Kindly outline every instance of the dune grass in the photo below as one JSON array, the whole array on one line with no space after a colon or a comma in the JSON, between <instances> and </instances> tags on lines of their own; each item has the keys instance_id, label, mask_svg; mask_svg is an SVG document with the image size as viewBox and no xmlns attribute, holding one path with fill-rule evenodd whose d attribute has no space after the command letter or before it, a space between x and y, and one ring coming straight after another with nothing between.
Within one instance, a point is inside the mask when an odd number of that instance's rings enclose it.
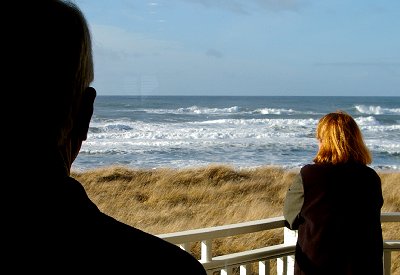
<instances>
[{"instance_id":1,"label":"dune grass","mask_svg":"<svg viewBox=\"0 0 400 275\"><path fill-rule=\"evenodd\" d=\"M238 170L226 165L215 164L203 167L182 169L161 168L144 170L121 167L108 167L95 169L82 172L72 172L72 176L82 183L93 202L97 204L100 210L119 220L149 233L158 234L236 223L274 217L282 215L283 202L292 178L298 171L269 166L250 169ZM215 240L215 251L213 256L266 246L282 242L283 228L269 231ZM397 185L400 184L400 172L378 172L382 180L382 188L385 201L382 212L400 212L400 190ZM382 226L384 239L400 239L400 227L398 223L384 223ZM392 274L400 274L400 253L396 252L392 254ZM198 244L194 244L191 250L195 257L199 258L200 249Z\"/></svg>"}]
</instances>

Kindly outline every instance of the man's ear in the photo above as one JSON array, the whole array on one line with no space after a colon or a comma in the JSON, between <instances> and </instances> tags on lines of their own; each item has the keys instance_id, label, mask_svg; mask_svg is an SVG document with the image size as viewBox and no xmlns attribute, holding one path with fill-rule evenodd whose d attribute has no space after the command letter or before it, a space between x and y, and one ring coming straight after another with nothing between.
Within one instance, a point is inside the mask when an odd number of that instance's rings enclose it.
<instances>
[{"instance_id":1,"label":"man's ear","mask_svg":"<svg viewBox=\"0 0 400 275\"><path fill-rule=\"evenodd\" d=\"M87 139L87 134L89 129L89 125L94 109L94 101L96 97L96 90L91 87L87 87L83 93L82 98L81 104L79 110L78 116L77 118L78 120L76 124L77 129L75 129L82 141Z\"/></svg>"}]
</instances>

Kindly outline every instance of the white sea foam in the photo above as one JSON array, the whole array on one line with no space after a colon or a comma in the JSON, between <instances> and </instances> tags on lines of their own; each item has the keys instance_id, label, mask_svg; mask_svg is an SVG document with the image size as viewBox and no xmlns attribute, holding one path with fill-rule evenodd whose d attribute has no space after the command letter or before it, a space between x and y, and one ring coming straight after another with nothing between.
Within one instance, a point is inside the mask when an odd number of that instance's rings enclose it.
<instances>
[{"instance_id":1,"label":"white sea foam","mask_svg":"<svg viewBox=\"0 0 400 275\"><path fill-rule=\"evenodd\" d=\"M379 122L373 116L369 116L367 117L356 117L355 120L360 127L365 126L374 126L379 125Z\"/></svg>"},{"instance_id":2,"label":"white sea foam","mask_svg":"<svg viewBox=\"0 0 400 275\"><path fill-rule=\"evenodd\" d=\"M240 107L236 106L225 108L212 108L206 107L190 106L192 107L184 108L179 108L177 111L177 113L185 113L204 114L222 114L229 113L227 114L235 113L239 112L239 108ZM173 113L174 113L174 111L170 111Z\"/></svg>"},{"instance_id":3,"label":"white sea foam","mask_svg":"<svg viewBox=\"0 0 400 275\"><path fill-rule=\"evenodd\" d=\"M274 114L278 115L283 114L288 114L295 113L297 112L292 109L288 109L274 108L265 108L261 109L256 109L255 112L258 112L262 114Z\"/></svg>"},{"instance_id":4,"label":"white sea foam","mask_svg":"<svg viewBox=\"0 0 400 275\"><path fill-rule=\"evenodd\" d=\"M365 105L355 105L355 108L359 113L364 114L378 115L389 114L400 114L400 108L384 108L380 106L376 106L372 105L369 106Z\"/></svg>"}]
</instances>

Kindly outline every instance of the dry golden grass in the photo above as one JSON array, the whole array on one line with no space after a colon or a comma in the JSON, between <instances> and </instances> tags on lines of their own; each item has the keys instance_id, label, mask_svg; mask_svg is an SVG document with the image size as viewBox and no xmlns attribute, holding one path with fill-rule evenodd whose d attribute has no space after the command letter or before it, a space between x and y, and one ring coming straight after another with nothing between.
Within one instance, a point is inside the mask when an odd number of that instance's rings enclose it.
<instances>
[{"instance_id":1,"label":"dry golden grass","mask_svg":"<svg viewBox=\"0 0 400 275\"><path fill-rule=\"evenodd\" d=\"M91 199L96 203L99 209L119 220L150 233L159 234L214 226L281 216L284 198L292 178L297 171L284 170L278 167L262 167L254 169L236 170L226 165L211 165L205 167L185 169L155 169L143 170L120 167L101 168L79 173L74 171L71 175L82 183ZM255 233L232 237L221 240L215 240L215 251L213 256L276 244L282 242L283 229L278 229L267 232ZM380 174L382 181L382 187L385 201L382 212L400 212L400 190L397 186L400 182L400 173L392 173L384 172ZM387 223L382 226L385 239L400 239L400 232L398 224ZM400 274L400 253L392 253L392 274ZM193 244L192 253L199 259L199 244Z\"/></svg>"}]
</instances>

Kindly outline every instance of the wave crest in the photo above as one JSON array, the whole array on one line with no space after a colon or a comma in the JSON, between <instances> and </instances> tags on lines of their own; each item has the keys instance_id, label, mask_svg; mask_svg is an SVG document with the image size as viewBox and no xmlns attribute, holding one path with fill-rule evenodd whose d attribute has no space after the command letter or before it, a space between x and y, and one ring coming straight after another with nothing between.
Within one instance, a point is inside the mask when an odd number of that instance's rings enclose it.
<instances>
[{"instance_id":1,"label":"wave crest","mask_svg":"<svg viewBox=\"0 0 400 275\"><path fill-rule=\"evenodd\" d=\"M354 106L357 111L362 114L375 115L395 114L400 114L400 108L382 108L381 106L377 106L371 105L370 106L364 105L356 105Z\"/></svg>"}]
</instances>

